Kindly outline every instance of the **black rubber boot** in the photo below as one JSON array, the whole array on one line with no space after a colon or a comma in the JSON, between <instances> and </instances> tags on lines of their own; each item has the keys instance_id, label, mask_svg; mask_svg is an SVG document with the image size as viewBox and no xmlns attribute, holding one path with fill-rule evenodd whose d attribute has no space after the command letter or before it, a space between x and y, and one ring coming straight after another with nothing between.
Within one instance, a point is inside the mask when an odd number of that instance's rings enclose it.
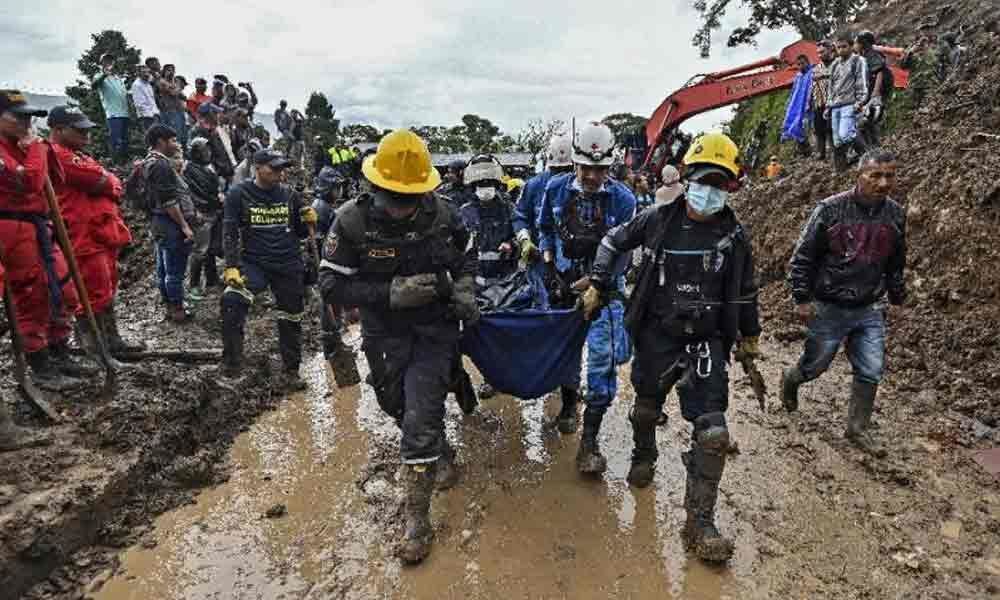
<instances>
[{"instance_id":1,"label":"black rubber boot","mask_svg":"<svg viewBox=\"0 0 1000 600\"><path fill-rule=\"evenodd\" d=\"M49 358L50 364L62 374L70 377L81 378L90 378L98 376L101 372L100 366L91 359L84 357L77 358L72 355L66 341L49 345Z\"/></svg>"},{"instance_id":2,"label":"black rubber boot","mask_svg":"<svg viewBox=\"0 0 1000 600\"><path fill-rule=\"evenodd\" d=\"M456 453L447 440L445 435L442 440L441 454L439 459L436 463L435 476L435 489L442 491L450 489L458 483L459 477L459 472L456 463Z\"/></svg>"},{"instance_id":3,"label":"black rubber boot","mask_svg":"<svg viewBox=\"0 0 1000 600\"><path fill-rule=\"evenodd\" d=\"M546 421L546 426L550 428L554 428L563 434L568 434L575 433L578 429L579 418L578 413L579 396L577 390L563 385L560 389L561 403L561 408L559 413L554 417Z\"/></svg>"},{"instance_id":4,"label":"black rubber boot","mask_svg":"<svg viewBox=\"0 0 1000 600\"><path fill-rule=\"evenodd\" d=\"M845 437L857 448L877 458L883 458L887 456L887 450L873 438L868 430L877 392L878 385L855 380L852 385L852 391L849 405L847 426Z\"/></svg>"},{"instance_id":5,"label":"black rubber boot","mask_svg":"<svg viewBox=\"0 0 1000 600\"><path fill-rule=\"evenodd\" d=\"M452 380L449 391L453 392L456 400L465 415L470 415L476 412L479 402L474 385L469 376L459 362L458 367L453 367L452 372Z\"/></svg>"},{"instance_id":6,"label":"black rubber boot","mask_svg":"<svg viewBox=\"0 0 1000 600\"><path fill-rule=\"evenodd\" d=\"M633 427L633 434L634 446L632 454L631 465L627 480L632 485L639 488L645 488L651 484L655 475L655 467L658 456L656 444L656 431L657 421L661 413L655 398L643 397L636 397L635 406L629 418Z\"/></svg>"},{"instance_id":7,"label":"black rubber boot","mask_svg":"<svg viewBox=\"0 0 1000 600\"><path fill-rule=\"evenodd\" d=\"M357 366L355 355L352 349L345 344L340 338L339 334L336 333L339 343L335 343L329 354L327 354L327 359L333 373L338 387L348 387L359 384L361 379Z\"/></svg>"},{"instance_id":8,"label":"black rubber boot","mask_svg":"<svg viewBox=\"0 0 1000 600\"><path fill-rule=\"evenodd\" d=\"M781 397L782 403L786 411L790 413L797 411L799 406L798 394L799 388L805 380L797 366L789 369L783 372L781 383Z\"/></svg>"},{"instance_id":9,"label":"black rubber boot","mask_svg":"<svg viewBox=\"0 0 1000 600\"><path fill-rule=\"evenodd\" d=\"M198 259L192 257L189 262L188 275L188 289L201 289L202 274L204 263L204 259Z\"/></svg>"},{"instance_id":10,"label":"black rubber boot","mask_svg":"<svg viewBox=\"0 0 1000 600\"><path fill-rule=\"evenodd\" d=\"M583 423L583 429L576 459L577 470L582 474L591 475L601 475L607 468L606 458L601 454L598 439L600 428L604 415L604 411L598 412L587 406L584 412Z\"/></svg>"},{"instance_id":11,"label":"black rubber boot","mask_svg":"<svg viewBox=\"0 0 1000 600\"><path fill-rule=\"evenodd\" d=\"M848 168L847 153L847 146L841 146L839 147L835 147L833 151L835 172L839 173L846 172Z\"/></svg>"},{"instance_id":12,"label":"black rubber boot","mask_svg":"<svg viewBox=\"0 0 1000 600\"><path fill-rule=\"evenodd\" d=\"M434 535L429 516L430 505L435 481L436 462L422 465L404 465L405 500L404 511L406 526L405 534L398 547L396 554L406 564L417 564L424 560L430 553Z\"/></svg>"},{"instance_id":13,"label":"black rubber boot","mask_svg":"<svg viewBox=\"0 0 1000 600\"><path fill-rule=\"evenodd\" d=\"M5 401L0 398L0 452L12 451L30 447L42 446L51 443L51 436L46 433L37 433L18 426L14 424Z\"/></svg>"},{"instance_id":14,"label":"black rubber boot","mask_svg":"<svg viewBox=\"0 0 1000 600\"><path fill-rule=\"evenodd\" d=\"M223 287L218 274L218 270L216 265L215 258L210 256L206 258L203 267L205 278L205 287L214 289Z\"/></svg>"},{"instance_id":15,"label":"black rubber boot","mask_svg":"<svg viewBox=\"0 0 1000 600\"><path fill-rule=\"evenodd\" d=\"M51 391L62 392L77 388L83 385L82 380L65 376L51 362L48 347L36 352L26 354L26 359L32 370L32 379L40 388Z\"/></svg>"},{"instance_id":16,"label":"black rubber boot","mask_svg":"<svg viewBox=\"0 0 1000 600\"><path fill-rule=\"evenodd\" d=\"M223 325L222 329L223 345L222 370L223 375L231 378L238 377L242 372L244 349L244 333L242 325L239 320L236 308L223 306Z\"/></svg>"},{"instance_id":17,"label":"black rubber boot","mask_svg":"<svg viewBox=\"0 0 1000 600\"><path fill-rule=\"evenodd\" d=\"M104 312L97 315L98 323L104 333L109 352L113 354L132 353L145 351L148 348L144 342L129 343L121 336L117 321L114 304L112 304Z\"/></svg>"},{"instance_id":18,"label":"black rubber boot","mask_svg":"<svg viewBox=\"0 0 1000 600\"><path fill-rule=\"evenodd\" d=\"M687 472L684 506L687 514L683 535L686 547L706 562L725 562L731 558L734 550L734 543L721 535L715 524L715 513L719 484L723 473L730 444L728 430L717 422L701 428L706 422L699 422L710 416L702 416L695 422L696 432L691 451L682 455Z\"/></svg>"}]
</instances>

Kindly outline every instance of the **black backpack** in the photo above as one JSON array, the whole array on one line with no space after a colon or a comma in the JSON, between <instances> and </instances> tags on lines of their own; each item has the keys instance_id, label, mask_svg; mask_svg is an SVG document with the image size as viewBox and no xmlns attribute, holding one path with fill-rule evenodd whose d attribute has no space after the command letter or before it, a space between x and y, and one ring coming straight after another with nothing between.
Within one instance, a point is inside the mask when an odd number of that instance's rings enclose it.
<instances>
[{"instance_id":1,"label":"black backpack","mask_svg":"<svg viewBox=\"0 0 1000 600\"><path fill-rule=\"evenodd\" d=\"M147 183L148 171L148 167L154 159L146 158L135 162L131 172L127 178L124 185L124 196L128 204L131 208L148 216L151 214L152 208L150 202Z\"/></svg>"}]
</instances>

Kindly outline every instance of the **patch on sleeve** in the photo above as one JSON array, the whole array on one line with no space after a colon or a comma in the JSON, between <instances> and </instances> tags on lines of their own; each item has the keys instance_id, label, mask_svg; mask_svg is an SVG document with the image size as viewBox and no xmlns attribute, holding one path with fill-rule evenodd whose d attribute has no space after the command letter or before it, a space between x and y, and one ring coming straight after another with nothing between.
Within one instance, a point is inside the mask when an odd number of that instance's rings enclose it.
<instances>
[{"instance_id":1,"label":"patch on sleeve","mask_svg":"<svg viewBox=\"0 0 1000 600\"><path fill-rule=\"evenodd\" d=\"M339 236L332 233L327 236L324 246L324 250L323 253L325 258L332 259L338 247L339 243Z\"/></svg>"}]
</instances>

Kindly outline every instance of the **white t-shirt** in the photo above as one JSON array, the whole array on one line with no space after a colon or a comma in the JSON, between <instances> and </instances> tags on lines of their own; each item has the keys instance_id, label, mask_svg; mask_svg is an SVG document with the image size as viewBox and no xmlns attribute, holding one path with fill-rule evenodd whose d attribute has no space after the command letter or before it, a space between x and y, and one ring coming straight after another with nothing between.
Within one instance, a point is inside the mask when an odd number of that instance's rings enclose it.
<instances>
[{"instance_id":1,"label":"white t-shirt","mask_svg":"<svg viewBox=\"0 0 1000 600\"><path fill-rule=\"evenodd\" d=\"M133 83L130 90L138 117L153 117L159 114L159 110L156 103L154 91L152 85L141 78L137 78Z\"/></svg>"}]
</instances>

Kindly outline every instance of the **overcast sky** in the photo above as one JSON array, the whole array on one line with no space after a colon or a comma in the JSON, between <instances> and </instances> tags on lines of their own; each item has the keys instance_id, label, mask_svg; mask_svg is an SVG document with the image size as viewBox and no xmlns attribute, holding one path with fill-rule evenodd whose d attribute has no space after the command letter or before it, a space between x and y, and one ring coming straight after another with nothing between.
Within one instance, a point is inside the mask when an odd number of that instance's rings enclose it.
<instances>
[{"instance_id":1,"label":"overcast sky","mask_svg":"<svg viewBox=\"0 0 1000 600\"><path fill-rule=\"evenodd\" d=\"M750 62L774 54L797 37L788 31L763 34L758 48L727 49L719 33L711 60L702 60L689 42L698 22L690 0L646 1L508 1L491 3L453 0L277 0L209 1L42 0L32 3L8 3L0 27L0 56L4 56L0 86L22 86L32 91L60 91L77 76L76 61L90 43L90 34L105 29L118 29L146 55L174 63L188 80L222 71L235 80L252 80L261 100L260 110L273 111L279 98L288 98L293 106L302 106L313 89L326 93L344 123L367 122L386 127L426 124L453 125L467 112L487 117L512 134L533 118L593 119L615 112L633 112L647 117L667 94L685 83L690 76ZM729 115L718 111L689 122L686 128L697 130L715 126Z\"/></svg>"}]
</instances>

